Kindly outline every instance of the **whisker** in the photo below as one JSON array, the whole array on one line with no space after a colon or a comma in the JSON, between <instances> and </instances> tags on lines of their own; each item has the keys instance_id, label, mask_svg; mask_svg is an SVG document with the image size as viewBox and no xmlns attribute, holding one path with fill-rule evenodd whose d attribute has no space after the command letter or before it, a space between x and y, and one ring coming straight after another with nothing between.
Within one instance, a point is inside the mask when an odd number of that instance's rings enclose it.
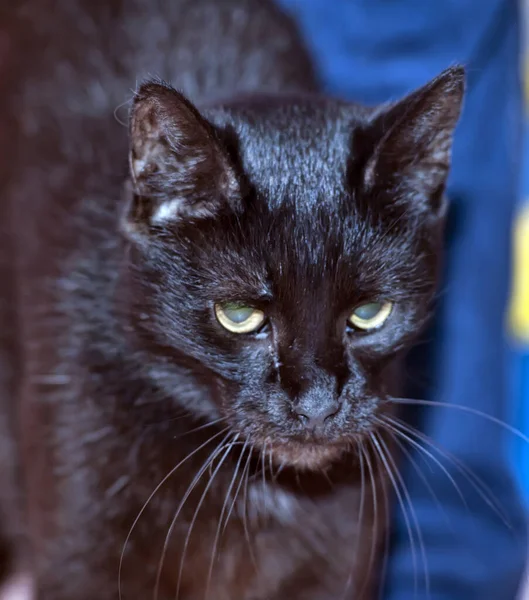
<instances>
[{"instance_id":1,"label":"whisker","mask_svg":"<svg viewBox=\"0 0 529 600\"><path fill-rule=\"evenodd\" d=\"M225 500L220 514L217 528L212 550L206 587L205 598L207 598L209 594L209 588L211 581L218 544L221 533L222 524L232 490L235 484L244 455L244 453L249 443L250 442L246 441L240 455L235 467L233 476L226 492ZM231 508L222 530L223 533L227 526ZM232 503L232 507L236 500L236 493Z\"/></svg>"},{"instance_id":2,"label":"whisker","mask_svg":"<svg viewBox=\"0 0 529 600\"><path fill-rule=\"evenodd\" d=\"M248 458L243 469L236 488L231 505L224 523L222 530L223 535L225 531L234 509L236 504L237 499L242 488L244 481L244 476L246 467L251 457L251 450L252 449L248 448L249 452ZM243 447L239 461L242 461L242 458L246 449L249 444L248 440Z\"/></svg>"},{"instance_id":3,"label":"whisker","mask_svg":"<svg viewBox=\"0 0 529 600\"><path fill-rule=\"evenodd\" d=\"M171 422L175 422L186 418L190 418L194 417L190 412L186 411L182 411L175 416L147 422L144 426L149 427L159 425Z\"/></svg>"},{"instance_id":4,"label":"whisker","mask_svg":"<svg viewBox=\"0 0 529 600\"><path fill-rule=\"evenodd\" d=\"M261 462L262 480L262 484L263 494L267 493L266 492L266 464L265 460L266 454L267 440L265 439L263 447L261 451Z\"/></svg>"},{"instance_id":5,"label":"whisker","mask_svg":"<svg viewBox=\"0 0 529 600\"><path fill-rule=\"evenodd\" d=\"M228 447L220 459L219 462L207 484L200 498L189 526L184 545L180 563L179 574L176 592L175 599L179 599L181 581L185 559L185 557L191 534L198 515L198 513L216 476L228 455L231 451L240 434L236 434L235 438L228 445Z\"/></svg>"},{"instance_id":6,"label":"whisker","mask_svg":"<svg viewBox=\"0 0 529 600\"><path fill-rule=\"evenodd\" d=\"M113 112L113 116L117 123L125 127L128 127L128 123L123 121L119 118L118 111L123 107L132 102L132 98L128 99L121 103L115 108Z\"/></svg>"},{"instance_id":7,"label":"whisker","mask_svg":"<svg viewBox=\"0 0 529 600\"><path fill-rule=\"evenodd\" d=\"M325 478L329 485L330 489L334 489L334 484L327 471L328 470L323 470L322 473L323 477Z\"/></svg>"},{"instance_id":8,"label":"whisker","mask_svg":"<svg viewBox=\"0 0 529 600\"><path fill-rule=\"evenodd\" d=\"M373 535L372 535L369 558L366 576L364 583L358 595L361 599L371 577L375 562L376 544L378 537L379 524L378 523L378 498L377 489L374 472L374 467L369 455L369 450L366 449L363 444L359 444L360 453L364 456L368 471L372 492L372 500L374 520Z\"/></svg>"},{"instance_id":9,"label":"whisker","mask_svg":"<svg viewBox=\"0 0 529 600\"><path fill-rule=\"evenodd\" d=\"M357 521L359 526L355 547L353 565L344 590L342 596L342 600L346 599L352 583L353 572L356 565L356 557L358 556L360 544L362 540L362 535L364 514L365 494L365 466L364 461L363 448L360 441L357 441L357 454L359 461L361 478L360 483L360 501Z\"/></svg>"},{"instance_id":10,"label":"whisker","mask_svg":"<svg viewBox=\"0 0 529 600\"><path fill-rule=\"evenodd\" d=\"M427 597L430 597L430 579L424 541L417 516L413 503L404 480L390 451L386 442L383 437L379 435L377 438L385 451L386 456L390 462L392 466L397 479L400 483L401 488L408 504L417 534L417 538L419 543L424 572L424 581L426 589L426 593Z\"/></svg>"},{"instance_id":11,"label":"whisker","mask_svg":"<svg viewBox=\"0 0 529 600\"><path fill-rule=\"evenodd\" d=\"M389 557L390 545L390 525L392 521L390 513L390 501L388 495L388 488L386 485L382 485L382 492L383 496L385 521L384 542L382 557L382 562L379 571L379 581L383 581L385 579Z\"/></svg>"},{"instance_id":12,"label":"whisker","mask_svg":"<svg viewBox=\"0 0 529 600\"><path fill-rule=\"evenodd\" d=\"M411 525L410 517L408 514L402 493L394 473L379 441L379 439L374 432L370 432L370 437L373 447L379 455L382 462L389 477L399 503L401 507L407 530L410 542L410 546L414 571L414 582L415 596L417 593L418 588L417 575L417 558L415 546L415 537Z\"/></svg>"},{"instance_id":13,"label":"whisker","mask_svg":"<svg viewBox=\"0 0 529 600\"><path fill-rule=\"evenodd\" d=\"M160 482L155 488L144 504L134 521L126 537L120 556L118 571L118 596L119 600L122 600L121 577L123 562L126 549L131 536L140 518L155 495L166 482L184 463L218 437L227 431L230 428L226 427L226 428L216 433L202 444L191 452L172 469L169 472Z\"/></svg>"},{"instance_id":14,"label":"whisker","mask_svg":"<svg viewBox=\"0 0 529 600\"><path fill-rule=\"evenodd\" d=\"M268 453L269 463L269 468L270 474L272 481L275 481L276 477L274 476L273 467L273 445L271 441L270 442L270 449Z\"/></svg>"},{"instance_id":15,"label":"whisker","mask_svg":"<svg viewBox=\"0 0 529 600\"><path fill-rule=\"evenodd\" d=\"M477 409L463 405L431 400L416 399L395 397L392 397L388 400L393 403L400 404L420 405L446 408L458 410L477 416L479 416L490 422L495 424L514 435L529 445L529 438L518 429L514 427L502 420Z\"/></svg>"},{"instance_id":16,"label":"whisker","mask_svg":"<svg viewBox=\"0 0 529 600\"><path fill-rule=\"evenodd\" d=\"M273 478L273 481L276 482L278 477L284 469L285 467L285 463L283 460L280 465L279 465Z\"/></svg>"},{"instance_id":17,"label":"whisker","mask_svg":"<svg viewBox=\"0 0 529 600\"><path fill-rule=\"evenodd\" d=\"M158 565L153 595L154 595L155 600L158 598L162 572L166 554L172 533L176 524L177 519L185 503L191 494L197 484L211 463L222 450L225 446L225 441L233 434L229 431L227 434L207 458L191 482L179 504L166 534L162 551Z\"/></svg>"},{"instance_id":18,"label":"whisker","mask_svg":"<svg viewBox=\"0 0 529 600\"><path fill-rule=\"evenodd\" d=\"M250 449L243 473L243 477L245 477L243 493L243 506L242 519L245 538L247 542L251 559L257 572L258 568L249 532L248 523L247 505L248 489L248 485L250 477L250 472L251 458L254 451L254 447L253 444L251 449Z\"/></svg>"},{"instance_id":19,"label":"whisker","mask_svg":"<svg viewBox=\"0 0 529 600\"><path fill-rule=\"evenodd\" d=\"M260 474L261 478L261 486L263 497L264 499L266 496L266 479L265 475L266 465L265 460L266 452L267 440L265 439L259 453L259 457L255 467L255 471L253 475L257 486L257 480ZM262 519L262 513L259 509L254 515L254 519L257 523L259 525Z\"/></svg>"},{"instance_id":20,"label":"whisker","mask_svg":"<svg viewBox=\"0 0 529 600\"><path fill-rule=\"evenodd\" d=\"M441 469L451 482L461 499L466 509L470 511L470 509L463 493L457 483L449 472L440 461L419 443L404 433L406 432L439 453L441 457L452 463L461 474L465 476L476 492L489 507L508 528L512 530L512 525L501 504L489 486L462 461L457 457L451 453L437 446L428 436L409 425L400 419L388 417L396 428L400 428L401 436L416 448L427 456Z\"/></svg>"},{"instance_id":21,"label":"whisker","mask_svg":"<svg viewBox=\"0 0 529 600\"><path fill-rule=\"evenodd\" d=\"M407 435L406 432L417 437L417 438L430 446L446 458L450 458L449 453L443 451L430 441L426 435L410 426L400 419L386 416L383 416L384 421L393 427L393 431L419 451L432 460L443 472L452 484L464 504L468 507L463 493L457 483L449 472L435 455L434 455L412 438ZM454 457L453 460L456 467L458 459Z\"/></svg>"},{"instance_id":22,"label":"whisker","mask_svg":"<svg viewBox=\"0 0 529 600\"><path fill-rule=\"evenodd\" d=\"M425 476L418 463L413 457L411 453L399 439L401 432L391 428L380 419L376 419L380 424L391 436L393 441L402 453L410 463L421 480L439 509L443 514L448 526L452 529L452 525L445 510L436 494L426 476Z\"/></svg>"},{"instance_id":23,"label":"whisker","mask_svg":"<svg viewBox=\"0 0 529 600\"><path fill-rule=\"evenodd\" d=\"M187 435L200 431L217 424L226 420L223 416L220 418L202 425L198 426L179 435L174 437L173 439L180 439L186 436Z\"/></svg>"}]
</instances>

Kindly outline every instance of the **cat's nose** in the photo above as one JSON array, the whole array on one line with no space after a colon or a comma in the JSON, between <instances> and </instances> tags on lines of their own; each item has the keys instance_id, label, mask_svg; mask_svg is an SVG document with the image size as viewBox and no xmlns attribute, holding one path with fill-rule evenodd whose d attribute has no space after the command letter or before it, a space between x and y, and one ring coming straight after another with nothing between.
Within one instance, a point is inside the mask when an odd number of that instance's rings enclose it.
<instances>
[{"instance_id":1,"label":"cat's nose","mask_svg":"<svg viewBox=\"0 0 529 600\"><path fill-rule=\"evenodd\" d=\"M328 399L317 402L318 398L311 397L311 395L307 395L300 400L293 410L297 417L307 429L313 430L322 427L324 423L338 413L341 407L341 403L334 399Z\"/></svg>"}]
</instances>

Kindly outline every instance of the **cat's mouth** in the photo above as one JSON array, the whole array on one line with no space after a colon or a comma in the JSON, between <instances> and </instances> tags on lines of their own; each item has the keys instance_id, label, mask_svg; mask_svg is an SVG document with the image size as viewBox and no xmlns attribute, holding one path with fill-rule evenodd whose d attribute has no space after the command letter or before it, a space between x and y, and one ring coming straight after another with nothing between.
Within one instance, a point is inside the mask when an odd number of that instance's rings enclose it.
<instances>
[{"instance_id":1,"label":"cat's mouth","mask_svg":"<svg viewBox=\"0 0 529 600\"><path fill-rule=\"evenodd\" d=\"M345 444L328 444L313 442L303 442L292 440L291 441L274 444L271 450L271 455L273 462L280 466L286 465L300 469L315 470L328 466L332 463L336 462L347 452L348 448Z\"/></svg>"}]
</instances>

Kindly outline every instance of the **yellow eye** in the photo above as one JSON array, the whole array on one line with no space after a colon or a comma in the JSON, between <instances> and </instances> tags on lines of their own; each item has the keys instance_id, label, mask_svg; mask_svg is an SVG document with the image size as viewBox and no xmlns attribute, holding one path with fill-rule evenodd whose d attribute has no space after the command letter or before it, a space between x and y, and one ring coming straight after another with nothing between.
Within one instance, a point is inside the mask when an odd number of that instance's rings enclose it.
<instances>
[{"instance_id":1,"label":"yellow eye","mask_svg":"<svg viewBox=\"0 0 529 600\"><path fill-rule=\"evenodd\" d=\"M373 302L361 305L355 309L349 318L349 320L356 328L368 331L380 328L385 322L391 313L393 304L390 302Z\"/></svg>"},{"instance_id":2,"label":"yellow eye","mask_svg":"<svg viewBox=\"0 0 529 600\"><path fill-rule=\"evenodd\" d=\"M265 321L265 314L261 311L246 305L238 303L224 303L215 305L215 313L219 322L224 328L233 333L239 333L241 334L255 332Z\"/></svg>"}]
</instances>

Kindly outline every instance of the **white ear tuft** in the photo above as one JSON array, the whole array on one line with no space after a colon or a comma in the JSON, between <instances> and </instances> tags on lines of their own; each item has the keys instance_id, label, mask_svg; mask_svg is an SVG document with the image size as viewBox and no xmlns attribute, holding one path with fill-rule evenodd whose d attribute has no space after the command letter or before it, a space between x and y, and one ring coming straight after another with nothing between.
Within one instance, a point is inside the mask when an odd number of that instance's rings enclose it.
<instances>
[{"instance_id":1,"label":"white ear tuft","mask_svg":"<svg viewBox=\"0 0 529 600\"><path fill-rule=\"evenodd\" d=\"M182 200L177 199L173 199L162 203L155 209L152 215L151 220L152 224L158 225L175 220L175 219L181 211Z\"/></svg>"}]
</instances>

